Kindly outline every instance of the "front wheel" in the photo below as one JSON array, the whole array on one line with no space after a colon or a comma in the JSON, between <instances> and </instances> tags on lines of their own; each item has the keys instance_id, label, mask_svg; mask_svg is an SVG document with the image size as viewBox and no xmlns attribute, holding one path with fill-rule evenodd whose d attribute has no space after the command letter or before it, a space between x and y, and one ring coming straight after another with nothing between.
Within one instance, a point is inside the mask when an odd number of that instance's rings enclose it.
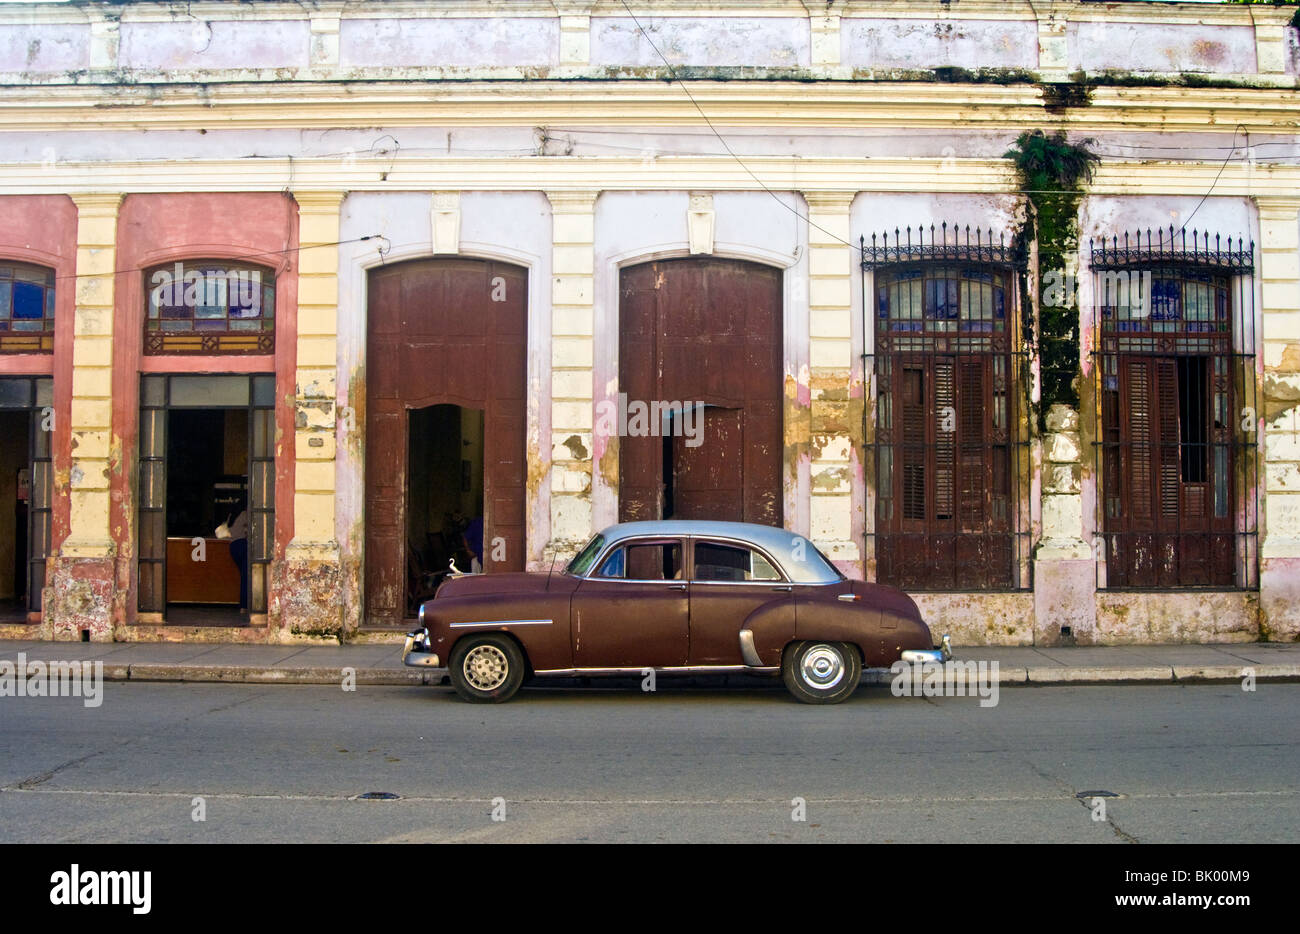
<instances>
[{"instance_id":1,"label":"front wheel","mask_svg":"<svg viewBox=\"0 0 1300 934\"><path fill-rule=\"evenodd\" d=\"M499 703L509 700L519 689L524 679L525 665L522 651L512 638L498 634L484 634L464 638L453 648L449 661L449 676L455 691L466 701L478 703Z\"/></svg>"},{"instance_id":2,"label":"front wheel","mask_svg":"<svg viewBox=\"0 0 1300 934\"><path fill-rule=\"evenodd\" d=\"M855 646L844 643L803 642L790 645L785 652L782 668L783 679L790 693L801 702L812 704L834 704L846 700L858 687L862 670L861 659Z\"/></svg>"}]
</instances>

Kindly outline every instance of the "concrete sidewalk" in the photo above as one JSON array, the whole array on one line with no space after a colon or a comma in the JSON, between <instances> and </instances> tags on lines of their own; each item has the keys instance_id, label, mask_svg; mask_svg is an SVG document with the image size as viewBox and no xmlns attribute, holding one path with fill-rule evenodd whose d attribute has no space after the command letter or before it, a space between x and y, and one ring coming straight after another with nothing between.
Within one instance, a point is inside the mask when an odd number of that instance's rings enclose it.
<instances>
[{"instance_id":1,"label":"concrete sidewalk","mask_svg":"<svg viewBox=\"0 0 1300 934\"><path fill-rule=\"evenodd\" d=\"M35 661L102 661L104 679L113 681L341 684L346 669L351 669L357 684L384 685L440 684L445 671L403 667L400 645L299 646L277 645L0 641L0 661L16 662L21 652L29 665ZM1105 647L954 647L957 661L998 662L998 681L1003 685L1043 686L1088 683L1170 683L1240 680L1252 671L1257 681L1300 681L1300 643L1238 643L1211 645L1153 645ZM869 670L864 674L863 683L889 683L888 671Z\"/></svg>"}]
</instances>

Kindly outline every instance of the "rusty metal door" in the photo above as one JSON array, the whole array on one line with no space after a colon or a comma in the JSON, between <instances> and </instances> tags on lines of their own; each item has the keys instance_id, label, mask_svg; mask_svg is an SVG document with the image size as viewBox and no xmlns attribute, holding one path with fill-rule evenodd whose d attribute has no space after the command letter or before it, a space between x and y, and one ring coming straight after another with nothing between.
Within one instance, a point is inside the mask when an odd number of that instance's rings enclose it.
<instances>
[{"instance_id":1,"label":"rusty metal door","mask_svg":"<svg viewBox=\"0 0 1300 934\"><path fill-rule=\"evenodd\" d=\"M674 516L782 525L782 274L779 269L748 262L709 258L694 258L652 262L622 269L620 279L620 389L630 405L660 403L673 407L705 404L695 415L698 444L682 434L665 440L658 419L650 419L651 433L620 438L620 521L665 517L665 489L672 491L667 504Z\"/></svg>"},{"instance_id":2,"label":"rusty metal door","mask_svg":"<svg viewBox=\"0 0 1300 934\"><path fill-rule=\"evenodd\" d=\"M437 404L452 404L484 411L484 571L522 570L524 565L526 460L525 443L526 381L527 273L520 267L483 260L448 258L410 261L369 272L366 451L366 625L400 626L406 614L406 553L407 427L409 410ZM500 552L504 543L504 560L493 560Z\"/></svg>"}]
</instances>

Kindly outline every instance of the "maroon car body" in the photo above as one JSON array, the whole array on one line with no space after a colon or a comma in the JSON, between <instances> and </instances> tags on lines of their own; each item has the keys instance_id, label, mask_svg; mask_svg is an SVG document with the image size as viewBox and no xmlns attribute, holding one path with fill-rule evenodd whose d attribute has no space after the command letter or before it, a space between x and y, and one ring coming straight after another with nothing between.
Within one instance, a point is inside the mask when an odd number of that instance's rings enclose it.
<instances>
[{"instance_id":1,"label":"maroon car body","mask_svg":"<svg viewBox=\"0 0 1300 934\"><path fill-rule=\"evenodd\" d=\"M440 668L444 658L453 686L469 701L507 700L527 677L617 674L747 672L783 676L795 697L814 704L843 701L856 687L863 667L887 667L902 657L915 661L944 659L912 599L895 588L846 579L809 541L783 529L742 523L667 520L621 524L602 531L561 571L456 576L448 580L420 610L422 628L408 636L404 660L410 665Z\"/></svg>"}]
</instances>

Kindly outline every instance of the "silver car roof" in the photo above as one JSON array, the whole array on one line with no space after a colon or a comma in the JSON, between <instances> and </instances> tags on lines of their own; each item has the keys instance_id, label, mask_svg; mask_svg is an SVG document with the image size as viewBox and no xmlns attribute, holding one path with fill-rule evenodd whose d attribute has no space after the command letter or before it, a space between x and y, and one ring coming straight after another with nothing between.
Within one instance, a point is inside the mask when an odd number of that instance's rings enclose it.
<instances>
[{"instance_id":1,"label":"silver car roof","mask_svg":"<svg viewBox=\"0 0 1300 934\"><path fill-rule=\"evenodd\" d=\"M770 555L792 581L800 583L832 583L842 579L837 570L822 558L806 537L782 528L751 523L724 521L666 519L615 524L600 531L608 546L627 538L657 535L733 539L754 544Z\"/></svg>"}]
</instances>

